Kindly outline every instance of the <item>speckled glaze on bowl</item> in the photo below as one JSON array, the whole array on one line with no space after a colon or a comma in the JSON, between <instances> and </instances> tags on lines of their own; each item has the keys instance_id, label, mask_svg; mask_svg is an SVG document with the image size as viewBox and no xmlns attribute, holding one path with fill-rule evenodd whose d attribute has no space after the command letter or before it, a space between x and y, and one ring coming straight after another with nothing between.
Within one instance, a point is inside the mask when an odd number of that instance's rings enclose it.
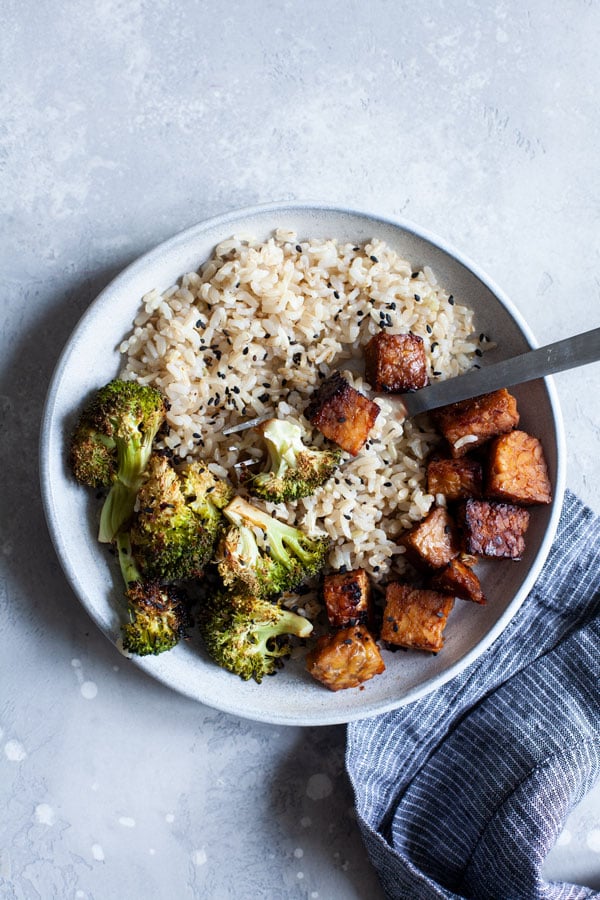
<instances>
[{"instance_id":1,"label":"speckled glaze on bowl","mask_svg":"<svg viewBox=\"0 0 600 900\"><path fill-rule=\"evenodd\" d=\"M279 203L230 213L204 222L173 237L131 264L98 296L81 319L63 351L50 384L41 431L41 483L47 521L61 563L72 588L99 628L116 645L123 613L120 578L114 559L96 540L98 510L92 493L76 484L67 469L65 447L71 429L84 400L94 389L118 375L120 359L117 347L129 330L143 295L152 288L166 289L185 273L198 268L217 243L235 233L249 233L263 240L277 227L293 228L301 239L333 237L358 243L373 237L380 237L417 267L431 265L441 284L476 313L476 330L487 333L499 346L485 357L490 362L525 351L536 344L530 330L512 304L483 272L444 242L411 224L350 209L307 203ZM557 524L564 491L564 434L557 398L550 378L514 388L521 415L521 426L542 439L554 488L553 504L534 509L525 554L521 562L495 561L481 565L482 579L489 603L482 607L458 600L447 626L445 648L436 657L422 652L383 653L387 671L359 688L332 694L309 677L301 660L289 661L283 671L259 685L237 679L208 660L197 637L159 657L131 661L168 686L203 703L239 716L280 725L320 725L341 723L387 711L420 698L458 674L498 637L525 599L548 554Z\"/></svg>"}]
</instances>

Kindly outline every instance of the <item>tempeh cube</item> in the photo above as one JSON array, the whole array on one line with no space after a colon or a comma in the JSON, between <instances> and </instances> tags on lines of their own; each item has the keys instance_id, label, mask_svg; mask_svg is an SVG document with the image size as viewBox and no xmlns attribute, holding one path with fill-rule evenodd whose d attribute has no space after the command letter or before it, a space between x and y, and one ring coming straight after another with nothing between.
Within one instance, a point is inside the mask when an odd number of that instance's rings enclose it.
<instances>
[{"instance_id":1,"label":"tempeh cube","mask_svg":"<svg viewBox=\"0 0 600 900\"><path fill-rule=\"evenodd\" d=\"M485 604L486 600L478 577L472 569L459 559L452 559L447 566L435 573L430 582L432 588L449 593L456 597L480 604Z\"/></svg>"},{"instance_id":2,"label":"tempeh cube","mask_svg":"<svg viewBox=\"0 0 600 900\"><path fill-rule=\"evenodd\" d=\"M432 417L448 443L451 455L455 458L459 457L493 437L510 431L518 425L519 421L516 399L505 388L475 398L454 403L436 410Z\"/></svg>"},{"instance_id":3,"label":"tempeh cube","mask_svg":"<svg viewBox=\"0 0 600 900\"><path fill-rule=\"evenodd\" d=\"M427 464L427 492L433 494L443 494L449 501L453 501L470 497L480 497L482 493L483 475L482 464L477 460L465 457L455 459L435 458Z\"/></svg>"},{"instance_id":4,"label":"tempeh cube","mask_svg":"<svg viewBox=\"0 0 600 900\"><path fill-rule=\"evenodd\" d=\"M310 674L332 691L356 687L386 670L379 648L368 630L362 625L354 625L318 638L315 647L306 655L306 667Z\"/></svg>"},{"instance_id":5,"label":"tempeh cube","mask_svg":"<svg viewBox=\"0 0 600 900\"><path fill-rule=\"evenodd\" d=\"M372 614L371 586L368 575L364 569L361 568L344 573L340 572L324 576L323 593L329 623L336 628L362 621L370 621Z\"/></svg>"},{"instance_id":6,"label":"tempeh cube","mask_svg":"<svg viewBox=\"0 0 600 900\"><path fill-rule=\"evenodd\" d=\"M407 559L418 568L439 568L446 565L452 558L458 555L460 548L454 523L446 509L442 507L436 507L419 523L399 538L399 543L405 547Z\"/></svg>"},{"instance_id":7,"label":"tempeh cube","mask_svg":"<svg viewBox=\"0 0 600 900\"><path fill-rule=\"evenodd\" d=\"M449 615L454 605L454 598L449 594L431 590L419 589L396 582L388 585L386 591L386 601L380 638L391 644L399 646L430 651L436 653L442 648L444 642L443 633Z\"/></svg>"},{"instance_id":8,"label":"tempeh cube","mask_svg":"<svg viewBox=\"0 0 600 900\"><path fill-rule=\"evenodd\" d=\"M390 334L382 330L371 338L364 349L366 379L375 391L398 393L420 389L429 383L423 339L415 334Z\"/></svg>"},{"instance_id":9,"label":"tempeh cube","mask_svg":"<svg viewBox=\"0 0 600 900\"><path fill-rule=\"evenodd\" d=\"M505 557L519 560L525 549L524 535L528 529L530 514L526 509L511 504L471 499L465 501L460 511L460 522L463 532L464 550L470 554L492 557Z\"/></svg>"},{"instance_id":10,"label":"tempeh cube","mask_svg":"<svg viewBox=\"0 0 600 900\"><path fill-rule=\"evenodd\" d=\"M380 407L352 387L340 373L335 372L324 381L312 397L305 413L307 419L329 439L336 443L344 450L355 457L366 441L370 431L380 411Z\"/></svg>"},{"instance_id":11,"label":"tempeh cube","mask_svg":"<svg viewBox=\"0 0 600 900\"><path fill-rule=\"evenodd\" d=\"M497 438L491 443L486 490L486 495L513 503L532 504L546 504L551 502L552 496L550 481L542 446L539 440L523 431L517 430Z\"/></svg>"}]
</instances>

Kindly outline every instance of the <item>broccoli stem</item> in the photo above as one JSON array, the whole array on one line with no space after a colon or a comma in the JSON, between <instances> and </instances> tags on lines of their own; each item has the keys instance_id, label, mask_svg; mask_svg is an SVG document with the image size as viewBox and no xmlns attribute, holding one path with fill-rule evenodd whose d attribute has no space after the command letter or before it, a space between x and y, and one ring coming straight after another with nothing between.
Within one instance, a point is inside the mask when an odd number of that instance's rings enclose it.
<instances>
[{"instance_id":1,"label":"broccoli stem","mask_svg":"<svg viewBox=\"0 0 600 900\"><path fill-rule=\"evenodd\" d=\"M269 468L277 477L281 477L288 468L295 468L297 455L305 449L301 439L302 431L299 426L289 422L273 419L261 430L267 446L269 457Z\"/></svg>"},{"instance_id":2,"label":"broccoli stem","mask_svg":"<svg viewBox=\"0 0 600 900\"><path fill-rule=\"evenodd\" d=\"M264 641L265 646L271 638L282 634L294 635L300 638L306 638L313 632L313 624L307 619L289 610L280 608L280 618L276 626L270 626L270 633L265 636Z\"/></svg>"},{"instance_id":3,"label":"broccoli stem","mask_svg":"<svg viewBox=\"0 0 600 900\"><path fill-rule=\"evenodd\" d=\"M137 494L137 488L129 487L118 478L113 484L102 507L98 538L101 543L111 543L122 526L129 520L133 513Z\"/></svg>"},{"instance_id":4,"label":"broccoli stem","mask_svg":"<svg viewBox=\"0 0 600 900\"><path fill-rule=\"evenodd\" d=\"M136 582L142 582L142 577L137 566L132 553L132 548L129 533L125 532L119 532L115 538L121 572L126 586Z\"/></svg>"}]
</instances>

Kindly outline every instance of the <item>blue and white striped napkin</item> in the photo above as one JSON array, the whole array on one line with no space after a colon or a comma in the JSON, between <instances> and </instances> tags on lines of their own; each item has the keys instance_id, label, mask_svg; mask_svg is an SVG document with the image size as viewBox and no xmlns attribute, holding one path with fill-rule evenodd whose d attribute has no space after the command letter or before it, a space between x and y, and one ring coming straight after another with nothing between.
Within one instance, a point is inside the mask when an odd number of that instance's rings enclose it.
<instances>
[{"instance_id":1,"label":"blue and white striped napkin","mask_svg":"<svg viewBox=\"0 0 600 900\"><path fill-rule=\"evenodd\" d=\"M587 793L600 773L600 520L572 494L567 492L555 542L543 571L532 592L504 632L484 654L456 678L432 694L394 712L348 725L346 765L355 792L357 813L367 850L388 896L410 900L441 898L578 900L599 895L587 887L544 881L540 869L572 807Z\"/></svg>"}]
</instances>

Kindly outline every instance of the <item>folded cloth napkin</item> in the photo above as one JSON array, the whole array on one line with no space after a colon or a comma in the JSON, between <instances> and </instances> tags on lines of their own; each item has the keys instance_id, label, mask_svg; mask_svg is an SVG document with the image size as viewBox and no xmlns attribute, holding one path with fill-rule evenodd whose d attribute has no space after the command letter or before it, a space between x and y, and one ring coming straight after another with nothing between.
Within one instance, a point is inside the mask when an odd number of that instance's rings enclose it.
<instances>
[{"instance_id":1,"label":"folded cloth napkin","mask_svg":"<svg viewBox=\"0 0 600 900\"><path fill-rule=\"evenodd\" d=\"M557 534L545 567L525 603L491 647L457 677L428 696L391 713L348 725L346 766L355 791L357 814L367 849L388 897L412 900L435 898L470 898L492 900L587 898L600 895L586 887L545 881L540 870L570 810L592 786L600 772L600 520L572 494L567 492Z\"/></svg>"}]
</instances>

